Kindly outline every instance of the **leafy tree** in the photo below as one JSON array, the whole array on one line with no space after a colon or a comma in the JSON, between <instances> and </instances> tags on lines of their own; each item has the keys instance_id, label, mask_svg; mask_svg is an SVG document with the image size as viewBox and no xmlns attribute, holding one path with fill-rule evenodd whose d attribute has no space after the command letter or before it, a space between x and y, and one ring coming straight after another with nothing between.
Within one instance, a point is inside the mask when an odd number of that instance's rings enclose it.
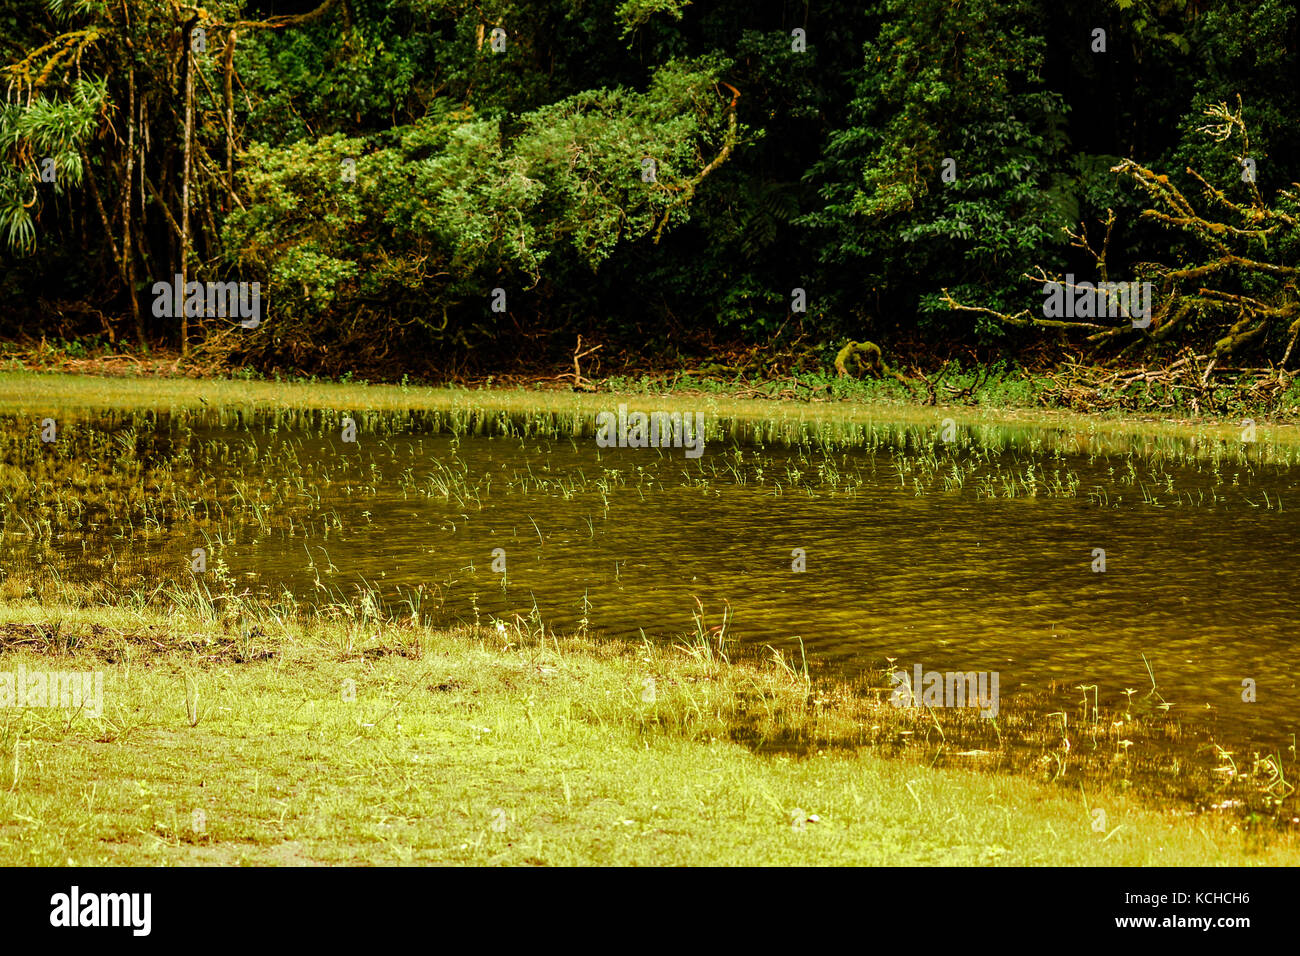
<instances>
[{"instance_id":1,"label":"leafy tree","mask_svg":"<svg viewBox=\"0 0 1300 956\"><path fill-rule=\"evenodd\" d=\"M278 319L241 347L254 358L297 360L319 346L346 362L380 359L396 346L476 345L495 334L504 315L490 309L494 289L504 289L507 298L539 286L554 260L596 271L620 243L653 242L689 217L693 194L705 177L727 159L739 136L734 108L714 90L726 62L706 59L665 64L644 94L623 89L588 91L520 116L514 136L507 136L500 120L475 116L472 109L443 109L395 131L398 143L363 154L363 141L336 135L277 148L255 144L248 152L242 184L248 207L230 215L224 239L231 266L241 274L265 276ZM355 157L355 181L340 171Z\"/></svg>"},{"instance_id":2,"label":"leafy tree","mask_svg":"<svg viewBox=\"0 0 1300 956\"><path fill-rule=\"evenodd\" d=\"M1035 3L979 1L957 4L939 0L885 0L879 33L865 48L847 123L828 137L824 157L811 171L823 204L801 221L818 233L824 272L822 284L839 292L840 308L858 324L880 328L891 317L897 328L920 311L922 328L948 317L938 295L943 287L986 294L995 302L1007 301L1026 262L1059 259L1072 189L1065 159L1064 102L1041 81L1044 52L1041 17ZM986 322L974 331L993 336L1002 329Z\"/></svg>"}]
</instances>

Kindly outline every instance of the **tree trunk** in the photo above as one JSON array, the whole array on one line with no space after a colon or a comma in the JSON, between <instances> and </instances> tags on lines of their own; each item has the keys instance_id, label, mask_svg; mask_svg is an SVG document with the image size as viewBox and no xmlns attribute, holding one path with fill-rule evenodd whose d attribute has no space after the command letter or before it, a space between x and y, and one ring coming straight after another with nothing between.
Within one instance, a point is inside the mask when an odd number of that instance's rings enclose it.
<instances>
[{"instance_id":1,"label":"tree trunk","mask_svg":"<svg viewBox=\"0 0 1300 956\"><path fill-rule=\"evenodd\" d=\"M135 282L135 259L132 252L131 229L131 218L133 194L133 176L135 157L135 134L137 121L136 104L135 75L133 66L128 73L128 138L126 164L123 179L123 197L122 210L123 234L121 246L123 279L127 286L136 332L138 345L143 353L148 350Z\"/></svg>"},{"instance_id":2,"label":"tree trunk","mask_svg":"<svg viewBox=\"0 0 1300 956\"><path fill-rule=\"evenodd\" d=\"M234 181L233 170L234 137L233 114L233 63L237 32L233 27L228 34L224 57L223 74L223 88L225 112L226 140L226 188L231 201L229 207L233 210Z\"/></svg>"},{"instance_id":3,"label":"tree trunk","mask_svg":"<svg viewBox=\"0 0 1300 956\"><path fill-rule=\"evenodd\" d=\"M193 70L191 44L192 31L197 19L197 15L185 23L182 32L182 51L184 74L184 140L181 203L180 294L181 304L181 358L188 355L188 312L185 292L188 282L188 270L190 253L189 210L189 195L191 164L191 146L193 123Z\"/></svg>"}]
</instances>

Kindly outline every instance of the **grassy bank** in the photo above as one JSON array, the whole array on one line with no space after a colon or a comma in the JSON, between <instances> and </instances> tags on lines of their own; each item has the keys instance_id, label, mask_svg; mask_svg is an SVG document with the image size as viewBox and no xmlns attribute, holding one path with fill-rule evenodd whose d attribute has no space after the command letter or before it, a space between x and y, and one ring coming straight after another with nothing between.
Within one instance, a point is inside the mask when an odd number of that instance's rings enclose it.
<instances>
[{"instance_id":1,"label":"grassy bank","mask_svg":"<svg viewBox=\"0 0 1300 956\"><path fill-rule=\"evenodd\" d=\"M806 392L801 399L741 397L719 390L703 392L695 389L653 390L647 385L622 381L623 390L584 394L561 389L435 387L344 383L243 381L221 379L103 377L62 373L0 372L0 413L18 416L73 415L113 412L167 411L212 409L245 410L321 410L341 413L466 412L592 416L625 401L637 408L701 411L711 420L762 423L775 431L792 426L868 427L874 424L931 425L937 428L944 419L952 419L956 426L1043 426L1101 442L1119 442L1133 439L1198 438L1240 444L1243 423L1238 419L1097 415L1012 405L923 405L876 392L856 392L838 398ZM1300 425L1258 420L1255 439L1261 444L1300 446Z\"/></svg>"},{"instance_id":2,"label":"grassy bank","mask_svg":"<svg viewBox=\"0 0 1300 956\"><path fill-rule=\"evenodd\" d=\"M818 685L788 661L728 660L706 632L673 646L630 645L551 635L533 621L441 632L339 606L300 621L175 602L161 611L129 602L113 607L13 600L0 604L0 671L103 671L102 716L60 709L0 709L0 864L396 863L537 864L842 864L1294 865L1300 862L1295 834L1247 833L1232 818L1154 810L1112 790L1082 793L1018 777L931 768L910 759L887 759L863 749L811 748L801 757L773 744L833 736L842 724L892 720L889 705Z\"/></svg>"},{"instance_id":3,"label":"grassy bank","mask_svg":"<svg viewBox=\"0 0 1300 956\"><path fill-rule=\"evenodd\" d=\"M1190 352L1138 364L1093 364L1062 353L1051 361L1041 355L1025 356L1028 365L1008 357L941 361L929 354L893 358L898 367L873 373L838 375L829 351L821 357L772 354L771 350L756 346L730 350L732 365L713 358L650 370L646 362L625 354L605 372L586 370L584 387L608 394L711 396L804 402L847 402L870 405L976 406L998 410L1048 410L1081 413L1091 417L1205 421L1250 419L1275 423L1300 423L1300 380L1284 369L1229 367ZM229 368L201 364L170 351L142 352L123 342L113 346L101 340L63 342L36 343L0 342L0 371L62 373L120 378L191 379L318 383L317 376L260 372L247 366ZM534 361L529 368L456 378L458 383L473 388L494 387L569 388L574 373ZM354 381L350 370L337 380L344 385Z\"/></svg>"}]
</instances>

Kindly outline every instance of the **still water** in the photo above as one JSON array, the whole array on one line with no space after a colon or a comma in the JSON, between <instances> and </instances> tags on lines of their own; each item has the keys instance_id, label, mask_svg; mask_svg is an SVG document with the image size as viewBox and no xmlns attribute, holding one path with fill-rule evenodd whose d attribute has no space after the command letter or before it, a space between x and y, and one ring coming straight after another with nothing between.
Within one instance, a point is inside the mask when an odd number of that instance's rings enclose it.
<instances>
[{"instance_id":1,"label":"still water","mask_svg":"<svg viewBox=\"0 0 1300 956\"><path fill-rule=\"evenodd\" d=\"M208 574L251 594L326 601L371 587L388 606L412 609L436 622L483 621L536 611L552 626L669 640L724 622L733 639L826 660L850 672L885 668L1000 672L1002 703L1058 685L1095 685L1102 706L1124 707L1127 689L1146 695L1154 681L1172 713L1281 752L1295 744L1300 635L1300 467L1250 449L1143 443L1101 449L1089 439L1026 430L940 443L923 430L897 427L820 443L773 441L739 427L713 436L697 461L677 449L598 449L588 423L571 435L488 426L458 431L413 421L341 442L336 422L277 426L126 418L97 434L89 425L59 453L29 443L6 451L5 518L0 564L7 572L148 582L186 578L194 547L205 549Z\"/></svg>"}]
</instances>

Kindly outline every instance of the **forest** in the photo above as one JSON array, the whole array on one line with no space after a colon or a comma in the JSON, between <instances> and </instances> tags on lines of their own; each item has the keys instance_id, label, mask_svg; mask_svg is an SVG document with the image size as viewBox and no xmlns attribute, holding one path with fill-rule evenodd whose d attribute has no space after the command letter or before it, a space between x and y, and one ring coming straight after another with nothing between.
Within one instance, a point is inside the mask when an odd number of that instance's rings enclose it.
<instances>
[{"instance_id":1,"label":"forest","mask_svg":"<svg viewBox=\"0 0 1300 956\"><path fill-rule=\"evenodd\" d=\"M888 361L921 371L944 363L1194 367L1200 381L1250 368L1288 384L1300 322L1296 284L1299 61L1296 6L1283 0L870 0L866 3L651 0L347 0L184 4L169 0L4 0L0 22L5 97L0 112L0 337L140 354L160 350L207 371L425 378L571 366L576 355L604 370L714 366L752 372L828 370L857 341L879 343ZM1064 312L1044 306L1052 282L1089 299L1095 284L1134 283L1151 297L1145 320L1113 307Z\"/></svg>"}]
</instances>

